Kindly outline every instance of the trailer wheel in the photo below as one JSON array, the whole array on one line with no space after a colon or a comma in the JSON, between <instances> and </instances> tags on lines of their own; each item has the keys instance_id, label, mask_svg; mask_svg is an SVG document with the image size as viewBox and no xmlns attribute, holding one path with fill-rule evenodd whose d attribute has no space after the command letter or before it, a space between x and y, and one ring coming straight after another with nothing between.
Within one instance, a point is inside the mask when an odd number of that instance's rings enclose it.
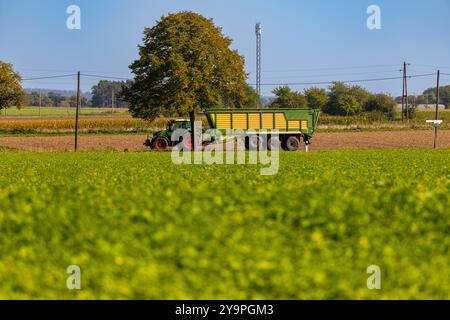
<instances>
[{"instance_id":1,"label":"trailer wheel","mask_svg":"<svg viewBox=\"0 0 450 320\"><path fill-rule=\"evenodd\" d=\"M153 143L154 149L158 151L167 151L168 148L170 144L168 139L164 137L158 137Z\"/></svg>"},{"instance_id":2,"label":"trailer wheel","mask_svg":"<svg viewBox=\"0 0 450 320\"><path fill-rule=\"evenodd\" d=\"M285 142L284 146L287 151L298 151L300 147L300 141L298 137L294 136L290 136Z\"/></svg>"},{"instance_id":3,"label":"trailer wheel","mask_svg":"<svg viewBox=\"0 0 450 320\"><path fill-rule=\"evenodd\" d=\"M281 149L281 141L276 137L271 137L268 142L267 146L268 150L275 151L280 151Z\"/></svg>"},{"instance_id":4,"label":"trailer wheel","mask_svg":"<svg viewBox=\"0 0 450 320\"><path fill-rule=\"evenodd\" d=\"M263 143L262 138L256 135L251 135L250 137L246 137L245 140L245 146L246 150L252 151L256 151L261 150L263 146Z\"/></svg>"}]
</instances>

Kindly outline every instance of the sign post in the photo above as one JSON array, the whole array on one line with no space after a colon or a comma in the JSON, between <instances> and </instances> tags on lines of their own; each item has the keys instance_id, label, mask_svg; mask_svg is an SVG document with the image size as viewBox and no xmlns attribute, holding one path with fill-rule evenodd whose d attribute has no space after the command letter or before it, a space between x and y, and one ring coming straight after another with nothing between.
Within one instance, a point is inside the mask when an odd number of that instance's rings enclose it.
<instances>
[{"instance_id":1,"label":"sign post","mask_svg":"<svg viewBox=\"0 0 450 320\"><path fill-rule=\"evenodd\" d=\"M434 149L438 148L437 147L438 131L438 127L442 124L443 120L438 120L439 111L440 95L440 70L438 70L437 73L437 77L436 96L436 105L435 116L435 120L427 120L426 122L432 125L434 129Z\"/></svg>"},{"instance_id":2,"label":"sign post","mask_svg":"<svg viewBox=\"0 0 450 320\"><path fill-rule=\"evenodd\" d=\"M438 128L442 123L444 121L440 120L427 120L426 122L432 125L434 129L434 149L438 148L437 147L438 132Z\"/></svg>"}]
</instances>

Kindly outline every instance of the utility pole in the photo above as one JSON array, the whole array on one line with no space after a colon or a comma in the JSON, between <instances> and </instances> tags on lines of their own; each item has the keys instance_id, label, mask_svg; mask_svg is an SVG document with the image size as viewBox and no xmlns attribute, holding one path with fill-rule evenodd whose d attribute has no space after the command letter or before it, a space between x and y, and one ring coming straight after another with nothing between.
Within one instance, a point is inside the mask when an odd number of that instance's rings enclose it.
<instances>
[{"instance_id":1,"label":"utility pole","mask_svg":"<svg viewBox=\"0 0 450 320\"><path fill-rule=\"evenodd\" d=\"M42 100L41 89L39 89L39 103L38 116L41 117L41 106Z\"/></svg>"},{"instance_id":2,"label":"utility pole","mask_svg":"<svg viewBox=\"0 0 450 320\"><path fill-rule=\"evenodd\" d=\"M404 115L405 107L404 109L405 103L405 67L403 67L403 71L402 80L403 81L402 86L402 106L401 115L402 123L404 120Z\"/></svg>"},{"instance_id":3,"label":"utility pole","mask_svg":"<svg viewBox=\"0 0 450 320\"><path fill-rule=\"evenodd\" d=\"M408 121L410 118L410 114L408 97L408 93L407 78L407 65L410 65L405 62L404 61L403 68L404 86L404 95L406 111L406 117Z\"/></svg>"},{"instance_id":4,"label":"utility pole","mask_svg":"<svg viewBox=\"0 0 450 320\"><path fill-rule=\"evenodd\" d=\"M77 97L76 108L75 127L75 152L79 151L78 150L78 128L79 118L80 100L80 71L78 71L77 76Z\"/></svg>"},{"instance_id":5,"label":"utility pole","mask_svg":"<svg viewBox=\"0 0 450 320\"><path fill-rule=\"evenodd\" d=\"M113 87L112 91L111 104L112 108L111 112L112 110L112 114L114 113L115 105L115 92Z\"/></svg>"},{"instance_id":6,"label":"utility pole","mask_svg":"<svg viewBox=\"0 0 450 320\"><path fill-rule=\"evenodd\" d=\"M439 107L440 103L440 70L438 70L437 73L437 79L436 96L436 105L435 120L438 120Z\"/></svg>"},{"instance_id":7,"label":"utility pole","mask_svg":"<svg viewBox=\"0 0 450 320\"><path fill-rule=\"evenodd\" d=\"M258 107L260 107L261 91L261 60L262 52L261 54L262 49L261 45L262 31L262 25L261 23L257 23L255 27L256 39L256 62L257 66L256 75L256 90L259 98Z\"/></svg>"}]
</instances>

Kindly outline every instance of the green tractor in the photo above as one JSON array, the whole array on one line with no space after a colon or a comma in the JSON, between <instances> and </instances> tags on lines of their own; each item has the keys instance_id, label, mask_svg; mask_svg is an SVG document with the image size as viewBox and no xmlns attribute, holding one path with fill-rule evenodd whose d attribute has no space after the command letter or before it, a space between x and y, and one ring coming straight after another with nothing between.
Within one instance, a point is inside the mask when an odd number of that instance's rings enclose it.
<instances>
[{"instance_id":1,"label":"green tractor","mask_svg":"<svg viewBox=\"0 0 450 320\"><path fill-rule=\"evenodd\" d=\"M191 139L189 134L182 138L178 141L172 141L171 137L174 132L179 129L184 130L188 130L190 133L191 128L191 124L189 120L181 120L174 120L169 122L166 129L158 132L151 138L150 137L145 141L144 145L151 148L152 150L161 151L167 151L171 147L173 147L183 142L187 147L191 147Z\"/></svg>"}]
</instances>

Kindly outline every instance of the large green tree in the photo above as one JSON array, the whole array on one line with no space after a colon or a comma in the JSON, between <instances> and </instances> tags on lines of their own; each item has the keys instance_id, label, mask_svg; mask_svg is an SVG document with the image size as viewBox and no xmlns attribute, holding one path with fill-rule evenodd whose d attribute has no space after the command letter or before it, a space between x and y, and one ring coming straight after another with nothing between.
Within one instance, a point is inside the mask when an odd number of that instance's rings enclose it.
<instances>
[{"instance_id":1,"label":"large green tree","mask_svg":"<svg viewBox=\"0 0 450 320\"><path fill-rule=\"evenodd\" d=\"M326 89L325 89L314 87L307 89L303 92L307 100L308 104L310 108L315 109L323 110L328 101L328 97Z\"/></svg>"},{"instance_id":2,"label":"large green tree","mask_svg":"<svg viewBox=\"0 0 450 320\"><path fill-rule=\"evenodd\" d=\"M283 86L274 89L273 92L276 97L271 104L271 108L307 108L308 104L306 99L304 95L297 91L293 91L287 86Z\"/></svg>"},{"instance_id":3,"label":"large green tree","mask_svg":"<svg viewBox=\"0 0 450 320\"><path fill-rule=\"evenodd\" d=\"M259 106L260 102L260 98L258 94L255 89L251 86L247 84L245 87L246 102L244 106L243 107L247 109L256 108Z\"/></svg>"},{"instance_id":4,"label":"large green tree","mask_svg":"<svg viewBox=\"0 0 450 320\"><path fill-rule=\"evenodd\" d=\"M115 81L101 80L98 84L93 86L91 90L92 94L92 107L111 107L114 99L114 106L120 108L127 106L123 101L119 99L122 89L125 84L125 81Z\"/></svg>"},{"instance_id":5,"label":"large green tree","mask_svg":"<svg viewBox=\"0 0 450 320\"><path fill-rule=\"evenodd\" d=\"M390 119L394 119L396 115L397 104L393 97L389 96L385 94L374 94L369 97L368 101L364 104L364 111L371 112L375 112L380 113Z\"/></svg>"},{"instance_id":6,"label":"large green tree","mask_svg":"<svg viewBox=\"0 0 450 320\"><path fill-rule=\"evenodd\" d=\"M333 115L355 115L361 113L363 109L364 104L367 102L370 95L367 91L362 88L358 86L349 86L343 83L339 82L335 82L330 86L328 95L329 97L328 103L325 105L324 110L327 113Z\"/></svg>"},{"instance_id":7,"label":"large green tree","mask_svg":"<svg viewBox=\"0 0 450 320\"><path fill-rule=\"evenodd\" d=\"M192 120L194 113L218 106L232 108L240 108L245 106L248 100L248 88L246 84L247 75L244 70L244 59L237 51L230 48L233 40L223 35L221 28L214 25L213 21L193 12L182 12L162 17L154 27L145 29L143 43L140 47L140 58L131 64L130 68L135 75L134 82L124 88L122 96L125 101L129 102L132 116L152 120L159 115L176 114L189 114Z\"/></svg>"},{"instance_id":8,"label":"large green tree","mask_svg":"<svg viewBox=\"0 0 450 320\"><path fill-rule=\"evenodd\" d=\"M12 65L4 62L0 61L0 110L6 108L13 106L18 106L18 107L23 105L23 100L25 93L21 85L21 76L16 72L14 70Z\"/></svg>"}]
</instances>

